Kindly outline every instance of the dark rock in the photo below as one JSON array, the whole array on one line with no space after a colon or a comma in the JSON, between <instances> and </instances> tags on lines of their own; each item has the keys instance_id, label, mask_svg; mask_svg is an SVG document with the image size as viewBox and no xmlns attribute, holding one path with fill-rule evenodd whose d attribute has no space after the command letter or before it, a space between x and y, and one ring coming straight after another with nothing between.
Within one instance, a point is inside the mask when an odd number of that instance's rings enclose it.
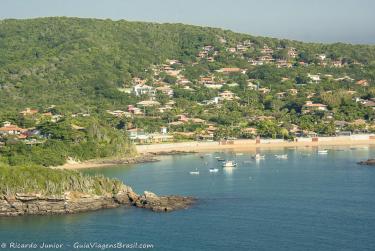
<instances>
[{"instance_id":1,"label":"dark rock","mask_svg":"<svg viewBox=\"0 0 375 251\"><path fill-rule=\"evenodd\" d=\"M375 165L375 159L369 159L365 161L362 161L358 162L358 164L363 165Z\"/></svg>"},{"instance_id":2,"label":"dark rock","mask_svg":"<svg viewBox=\"0 0 375 251\"><path fill-rule=\"evenodd\" d=\"M76 213L96 210L108 208L115 208L121 206L135 206L141 208L149 209L153 211L164 212L186 208L193 204L196 200L191 197L169 196L158 196L153 193L147 191L141 196L135 193L132 188L124 185L117 194L96 195L74 192L67 192L60 196L44 196L40 194L17 194L14 196L0 196L0 216L38 215L46 215L59 214Z\"/></svg>"}]
</instances>

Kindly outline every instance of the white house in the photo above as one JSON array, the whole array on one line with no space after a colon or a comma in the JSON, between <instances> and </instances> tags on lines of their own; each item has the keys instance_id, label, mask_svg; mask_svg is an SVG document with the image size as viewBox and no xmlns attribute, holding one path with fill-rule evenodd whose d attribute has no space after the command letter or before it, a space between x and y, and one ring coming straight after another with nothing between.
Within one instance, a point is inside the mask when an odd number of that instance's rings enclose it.
<instances>
[{"instance_id":1,"label":"white house","mask_svg":"<svg viewBox=\"0 0 375 251\"><path fill-rule=\"evenodd\" d=\"M138 84L134 86L133 87L133 92L136 96L147 95L154 96L156 92L154 88L150 86L143 84Z\"/></svg>"}]
</instances>

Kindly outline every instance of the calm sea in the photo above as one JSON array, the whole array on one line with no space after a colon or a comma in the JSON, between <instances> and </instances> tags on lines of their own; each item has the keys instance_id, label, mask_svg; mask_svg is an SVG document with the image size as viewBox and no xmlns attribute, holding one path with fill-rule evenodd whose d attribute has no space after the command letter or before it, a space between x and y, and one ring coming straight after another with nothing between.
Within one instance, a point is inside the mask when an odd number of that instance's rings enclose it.
<instances>
[{"instance_id":1,"label":"calm sea","mask_svg":"<svg viewBox=\"0 0 375 251\"><path fill-rule=\"evenodd\" d=\"M262 150L266 160L252 161L249 153L237 154L229 152L207 154L162 157L160 162L84 171L91 174L102 173L109 177L115 177L130 185L139 193L146 190L161 194L193 195L199 199L197 204L190 209L169 213L157 213L135 208L126 208L112 209L74 215L37 217L0 218L0 240L9 246L9 242L22 243L64 243L63 250L74 250L74 245L126 243L150 244L154 246L153 250L272 250L298 251L305 250L375 250L375 168L356 165L357 161L375 157L375 147L356 147L330 149L327 155L317 155L317 149L307 148L298 149ZM238 167L232 170L222 170L216 156L237 161ZM276 159L274 154L288 154L287 160ZM220 167L218 173L209 173L209 167ZM190 175L189 171L200 170L200 175ZM99 249L85 249L81 246L78 250L101 250Z\"/></svg>"}]
</instances>

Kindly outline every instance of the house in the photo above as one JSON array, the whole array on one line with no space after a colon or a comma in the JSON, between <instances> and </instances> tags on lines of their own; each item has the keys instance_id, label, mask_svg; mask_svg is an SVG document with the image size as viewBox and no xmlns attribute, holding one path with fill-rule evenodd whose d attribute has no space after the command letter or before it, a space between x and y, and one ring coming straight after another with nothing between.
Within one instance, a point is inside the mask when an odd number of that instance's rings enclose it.
<instances>
[{"instance_id":1,"label":"house","mask_svg":"<svg viewBox=\"0 0 375 251\"><path fill-rule=\"evenodd\" d=\"M298 53L296 49L297 48L291 47L288 49L288 56L292 58L296 58L298 55Z\"/></svg>"},{"instance_id":2,"label":"house","mask_svg":"<svg viewBox=\"0 0 375 251\"><path fill-rule=\"evenodd\" d=\"M5 122L4 122L2 127L0 127L0 135L20 135L20 134L25 132L28 130L19 127L16 125L11 124L11 123L7 121Z\"/></svg>"},{"instance_id":3,"label":"house","mask_svg":"<svg viewBox=\"0 0 375 251\"><path fill-rule=\"evenodd\" d=\"M276 62L277 67L280 68L291 68L292 66L293 65L286 60L280 59L279 58Z\"/></svg>"},{"instance_id":4,"label":"house","mask_svg":"<svg viewBox=\"0 0 375 251\"><path fill-rule=\"evenodd\" d=\"M156 92L154 88L145 84L138 84L134 86L133 87L133 93L137 96L145 95L154 96Z\"/></svg>"},{"instance_id":5,"label":"house","mask_svg":"<svg viewBox=\"0 0 375 251\"><path fill-rule=\"evenodd\" d=\"M213 76L209 76L205 77L201 77L199 82L202 84L213 84L215 83L214 78Z\"/></svg>"},{"instance_id":6,"label":"house","mask_svg":"<svg viewBox=\"0 0 375 251\"><path fill-rule=\"evenodd\" d=\"M291 96L292 94L294 96L298 94L298 90L296 89L288 89L288 90Z\"/></svg>"},{"instance_id":7,"label":"house","mask_svg":"<svg viewBox=\"0 0 375 251\"><path fill-rule=\"evenodd\" d=\"M251 59L248 60L248 61L251 65L255 66L259 65L263 65L263 61Z\"/></svg>"},{"instance_id":8,"label":"house","mask_svg":"<svg viewBox=\"0 0 375 251\"><path fill-rule=\"evenodd\" d=\"M319 83L321 81L320 76L321 75L315 75L308 73L308 78L310 78L310 83Z\"/></svg>"},{"instance_id":9,"label":"house","mask_svg":"<svg viewBox=\"0 0 375 251\"><path fill-rule=\"evenodd\" d=\"M137 104L138 106L147 107L159 106L161 104L157 101L151 100L146 100L144 101L138 102Z\"/></svg>"},{"instance_id":10,"label":"house","mask_svg":"<svg viewBox=\"0 0 375 251\"><path fill-rule=\"evenodd\" d=\"M133 115L129 112L128 112L120 110L116 110L112 111L108 110L106 111L109 115L110 114L116 117L130 117Z\"/></svg>"},{"instance_id":11,"label":"house","mask_svg":"<svg viewBox=\"0 0 375 251\"><path fill-rule=\"evenodd\" d=\"M264 63L270 63L274 61L273 57L268 55L266 55L259 57L258 60Z\"/></svg>"},{"instance_id":12,"label":"house","mask_svg":"<svg viewBox=\"0 0 375 251\"><path fill-rule=\"evenodd\" d=\"M27 108L19 113L24 116L30 116L34 115L38 113L38 110L36 109Z\"/></svg>"},{"instance_id":13,"label":"house","mask_svg":"<svg viewBox=\"0 0 375 251\"><path fill-rule=\"evenodd\" d=\"M232 101L236 99L239 99L233 92L229 91L225 91L219 94L219 96L220 100L225 101Z\"/></svg>"},{"instance_id":14,"label":"house","mask_svg":"<svg viewBox=\"0 0 375 251\"><path fill-rule=\"evenodd\" d=\"M266 94L270 92L270 89L266 88L258 88L258 91L263 94Z\"/></svg>"},{"instance_id":15,"label":"house","mask_svg":"<svg viewBox=\"0 0 375 251\"><path fill-rule=\"evenodd\" d=\"M198 118L194 118L190 119L191 122L197 124L204 124L207 122L205 120Z\"/></svg>"},{"instance_id":16,"label":"house","mask_svg":"<svg viewBox=\"0 0 375 251\"><path fill-rule=\"evenodd\" d=\"M231 53L235 53L236 52L236 48L232 48L234 47L230 48L227 48L227 51Z\"/></svg>"},{"instance_id":17,"label":"house","mask_svg":"<svg viewBox=\"0 0 375 251\"><path fill-rule=\"evenodd\" d=\"M367 80L363 79L362 80L358 80L356 83L356 85L363 86L361 87L365 87L369 86L369 84Z\"/></svg>"},{"instance_id":18,"label":"house","mask_svg":"<svg viewBox=\"0 0 375 251\"><path fill-rule=\"evenodd\" d=\"M274 52L273 49L270 48L266 45L264 45L264 46L261 50L260 52L263 54L272 54Z\"/></svg>"},{"instance_id":19,"label":"house","mask_svg":"<svg viewBox=\"0 0 375 251\"><path fill-rule=\"evenodd\" d=\"M218 70L217 71L217 72L229 74L230 73L241 73L245 74L246 72L246 70L243 70L239 68L222 68Z\"/></svg>"},{"instance_id":20,"label":"house","mask_svg":"<svg viewBox=\"0 0 375 251\"><path fill-rule=\"evenodd\" d=\"M251 82L247 82L249 83L247 85L250 90L256 90L258 87L259 86Z\"/></svg>"},{"instance_id":21,"label":"house","mask_svg":"<svg viewBox=\"0 0 375 251\"><path fill-rule=\"evenodd\" d=\"M147 81L148 80L144 80L140 78L136 77L135 76L132 80L132 81L134 85L142 85L146 83Z\"/></svg>"},{"instance_id":22,"label":"house","mask_svg":"<svg viewBox=\"0 0 375 251\"><path fill-rule=\"evenodd\" d=\"M185 115L183 114L176 116L178 117L178 121L185 123L189 122L189 118Z\"/></svg>"},{"instance_id":23,"label":"house","mask_svg":"<svg viewBox=\"0 0 375 251\"><path fill-rule=\"evenodd\" d=\"M326 59L326 55L324 54L319 54L318 53L317 58L322 61Z\"/></svg>"},{"instance_id":24,"label":"house","mask_svg":"<svg viewBox=\"0 0 375 251\"><path fill-rule=\"evenodd\" d=\"M170 142L174 140L174 138L173 136L166 133L153 133L149 135L149 140L148 138L149 143L155 143Z\"/></svg>"},{"instance_id":25,"label":"house","mask_svg":"<svg viewBox=\"0 0 375 251\"><path fill-rule=\"evenodd\" d=\"M371 108L374 110L375 110L375 102L371 100L364 100L362 103L363 106Z\"/></svg>"},{"instance_id":26,"label":"house","mask_svg":"<svg viewBox=\"0 0 375 251\"><path fill-rule=\"evenodd\" d=\"M342 77L334 79L336 81L347 81L351 82L355 80L353 79L348 76L343 76L345 77Z\"/></svg>"},{"instance_id":27,"label":"house","mask_svg":"<svg viewBox=\"0 0 375 251\"><path fill-rule=\"evenodd\" d=\"M315 111L327 111L327 107L326 105L317 103L315 104L311 101L306 101L305 105L302 107L303 113L309 113Z\"/></svg>"},{"instance_id":28,"label":"house","mask_svg":"<svg viewBox=\"0 0 375 251\"><path fill-rule=\"evenodd\" d=\"M148 143L150 140L150 136L147 132L146 134L143 129L133 128L135 129L131 129L127 130L128 135L130 140L135 143Z\"/></svg>"},{"instance_id":29,"label":"house","mask_svg":"<svg viewBox=\"0 0 375 251\"><path fill-rule=\"evenodd\" d=\"M186 85L191 83L187 78L181 77L183 78L179 78L177 81L177 84L180 85Z\"/></svg>"},{"instance_id":30,"label":"house","mask_svg":"<svg viewBox=\"0 0 375 251\"><path fill-rule=\"evenodd\" d=\"M170 97L173 97L174 92L173 89L168 86L160 86L162 87L157 87L156 89L157 91L162 93Z\"/></svg>"},{"instance_id":31,"label":"house","mask_svg":"<svg viewBox=\"0 0 375 251\"><path fill-rule=\"evenodd\" d=\"M128 105L128 112L129 112L134 115L141 115L145 114L140 110L142 109L135 107L132 105Z\"/></svg>"}]
</instances>

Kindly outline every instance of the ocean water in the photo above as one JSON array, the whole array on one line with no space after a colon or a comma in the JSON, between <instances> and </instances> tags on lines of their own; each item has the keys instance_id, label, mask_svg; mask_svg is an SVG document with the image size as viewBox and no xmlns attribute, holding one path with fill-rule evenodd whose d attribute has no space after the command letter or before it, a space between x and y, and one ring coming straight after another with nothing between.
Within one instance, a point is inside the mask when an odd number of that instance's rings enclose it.
<instances>
[{"instance_id":1,"label":"ocean water","mask_svg":"<svg viewBox=\"0 0 375 251\"><path fill-rule=\"evenodd\" d=\"M72 215L34 217L0 218L0 243L5 243L9 246L10 242L21 243L63 243L62 250L73 250L78 244L100 244L125 243L152 244L155 250L283 250L288 251L315 250L375 250L375 168L356 165L357 161L375 157L375 147L366 147L346 148L331 148L327 155L318 155L315 148L261 150L260 153L266 155L265 160L251 161L251 153L236 154L231 152L219 152L201 155L197 154L161 157L160 162L100 169L95 169L84 171L90 174L101 173L109 177L115 177L130 185L139 193L146 190L161 194L191 195L198 198L198 203L189 209L168 213L157 213L135 208L118 208ZM238 167L232 170L222 170L216 156L234 160L238 163ZM288 154L288 160L277 160L274 155L284 153ZM219 173L209 173L209 167L219 167ZM81 247L74 250L105 250L97 248L85 249ZM189 175L196 169L200 170L200 175Z\"/></svg>"}]
</instances>

